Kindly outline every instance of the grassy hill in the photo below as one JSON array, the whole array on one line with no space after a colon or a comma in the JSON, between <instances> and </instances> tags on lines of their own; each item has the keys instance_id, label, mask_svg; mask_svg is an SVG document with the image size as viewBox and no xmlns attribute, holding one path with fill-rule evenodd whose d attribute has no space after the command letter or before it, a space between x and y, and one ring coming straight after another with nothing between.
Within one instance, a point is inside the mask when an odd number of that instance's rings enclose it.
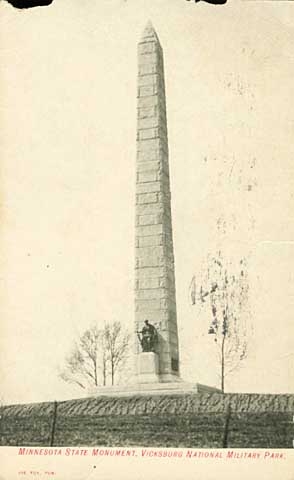
<instances>
[{"instance_id":1,"label":"grassy hill","mask_svg":"<svg viewBox=\"0 0 294 480\"><path fill-rule=\"evenodd\" d=\"M121 397L95 397L66 401L4 406L1 410L0 432L2 445L53 446L92 446L96 445L115 446L183 447L192 448L221 448L225 446L239 448L292 448L292 440L294 436L294 395L225 394L213 393L212 394L140 395Z\"/></svg>"}]
</instances>

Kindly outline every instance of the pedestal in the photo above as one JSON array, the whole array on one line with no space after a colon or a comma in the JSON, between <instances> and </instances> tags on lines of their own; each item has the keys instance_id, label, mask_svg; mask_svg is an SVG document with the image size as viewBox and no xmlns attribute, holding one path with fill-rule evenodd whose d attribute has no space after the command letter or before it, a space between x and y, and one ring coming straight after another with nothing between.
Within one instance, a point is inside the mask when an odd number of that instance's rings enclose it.
<instances>
[{"instance_id":1,"label":"pedestal","mask_svg":"<svg viewBox=\"0 0 294 480\"><path fill-rule=\"evenodd\" d=\"M207 394L216 393L223 394L220 390L216 388L197 383L192 384L184 381L170 382L158 382L158 379L154 382L150 381L151 377L147 377L147 383L142 382L140 378L134 380L138 383L108 387L98 387L92 388L87 391L87 395L100 397L101 396L115 397L145 395L173 395L177 394L181 395L190 394Z\"/></svg>"},{"instance_id":2,"label":"pedestal","mask_svg":"<svg viewBox=\"0 0 294 480\"><path fill-rule=\"evenodd\" d=\"M158 354L153 352L143 352L138 355L137 360L138 360L137 365L137 379L136 379L139 384L152 383L159 382L159 375L158 377L159 369L159 363Z\"/></svg>"}]
</instances>

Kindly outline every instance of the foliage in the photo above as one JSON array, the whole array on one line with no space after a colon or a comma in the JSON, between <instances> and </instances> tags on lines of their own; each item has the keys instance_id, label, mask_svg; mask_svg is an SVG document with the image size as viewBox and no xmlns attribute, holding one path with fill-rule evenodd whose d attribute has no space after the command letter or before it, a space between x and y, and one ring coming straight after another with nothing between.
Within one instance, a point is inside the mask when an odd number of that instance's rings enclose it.
<instances>
[{"instance_id":1,"label":"foliage","mask_svg":"<svg viewBox=\"0 0 294 480\"><path fill-rule=\"evenodd\" d=\"M216 256L209 256L204 277L201 279L199 289L194 288L192 292L192 304L198 300L202 306L207 306L210 312L210 325L207 333L213 336L217 351L220 367L221 390L224 391L225 377L237 369L246 357L248 350L248 328L247 321L250 314L248 297L249 291L247 269L245 258L239 260L234 264L225 260L220 250Z\"/></svg>"}]
</instances>

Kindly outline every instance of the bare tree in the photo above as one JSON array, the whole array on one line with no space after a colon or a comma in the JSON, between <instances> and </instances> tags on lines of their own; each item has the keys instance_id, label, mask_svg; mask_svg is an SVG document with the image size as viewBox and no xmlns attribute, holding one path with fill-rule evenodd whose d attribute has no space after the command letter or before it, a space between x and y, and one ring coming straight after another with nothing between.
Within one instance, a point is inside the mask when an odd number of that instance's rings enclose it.
<instances>
[{"instance_id":1,"label":"bare tree","mask_svg":"<svg viewBox=\"0 0 294 480\"><path fill-rule=\"evenodd\" d=\"M191 285L191 296L192 304L195 304L198 300L202 306L208 306L210 313L210 325L208 331L209 334L214 336L214 341L217 348L218 359L220 366L220 380L222 393L225 389L225 377L240 367L241 362L246 358L248 350L248 327L247 322L249 315L248 288L248 279L245 259L241 259L234 265L231 263L226 263L221 252L213 257L209 257L205 278L200 280L200 287L196 290L196 281L194 276Z\"/></svg>"},{"instance_id":2,"label":"bare tree","mask_svg":"<svg viewBox=\"0 0 294 480\"><path fill-rule=\"evenodd\" d=\"M70 354L66 357L64 366L59 375L65 382L75 384L84 389L91 386L106 385L109 374L112 386L114 384L115 374L118 369L122 366L123 361L126 357L129 346L129 334L123 328L120 322L113 322L105 325L101 330L96 325L86 330L75 344Z\"/></svg>"},{"instance_id":3,"label":"bare tree","mask_svg":"<svg viewBox=\"0 0 294 480\"><path fill-rule=\"evenodd\" d=\"M72 349L72 350L65 360L65 364L63 369L60 374L60 376L65 382L76 384L82 388L92 385L97 386L99 385L99 368L101 365L101 357L102 351L101 332L95 325L85 331L81 336Z\"/></svg>"},{"instance_id":4,"label":"bare tree","mask_svg":"<svg viewBox=\"0 0 294 480\"><path fill-rule=\"evenodd\" d=\"M106 324L103 333L103 339L105 347L106 358L109 362L110 366L111 384L114 385L115 375L126 359L127 352L129 347L130 340L130 336L127 332L123 331L121 323L116 321L111 324Z\"/></svg>"}]
</instances>

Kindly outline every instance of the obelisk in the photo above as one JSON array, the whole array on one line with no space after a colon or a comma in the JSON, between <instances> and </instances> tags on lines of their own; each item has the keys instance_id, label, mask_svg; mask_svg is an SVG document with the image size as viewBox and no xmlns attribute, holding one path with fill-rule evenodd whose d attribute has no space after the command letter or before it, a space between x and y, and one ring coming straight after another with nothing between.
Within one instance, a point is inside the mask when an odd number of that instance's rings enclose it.
<instances>
[{"instance_id":1,"label":"obelisk","mask_svg":"<svg viewBox=\"0 0 294 480\"><path fill-rule=\"evenodd\" d=\"M158 37L151 23L149 22L138 45L137 139L136 185L135 258L135 339L147 320L156 328L158 337L156 352L144 353L139 341L136 340L135 354L138 383L159 382L173 382L179 380L179 354L175 284L175 275L171 210L168 143L163 53Z\"/></svg>"}]
</instances>

